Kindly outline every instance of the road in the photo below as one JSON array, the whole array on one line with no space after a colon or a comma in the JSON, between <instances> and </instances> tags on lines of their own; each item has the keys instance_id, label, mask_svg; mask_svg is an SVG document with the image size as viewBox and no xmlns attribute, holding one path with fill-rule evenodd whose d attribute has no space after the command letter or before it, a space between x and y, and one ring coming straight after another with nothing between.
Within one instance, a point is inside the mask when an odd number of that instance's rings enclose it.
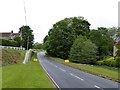
<instances>
[{"instance_id":1,"label":"road","mask_svg":"<svg viewBox=\"0 0 120 90\"><path fill-rule=\"evenodd\" d=\"M111 80L105 79L104 78L93 75L86 72L81 71L70 67L59 63L53 60L52 60L46 56L44 52L39 52L38 54L38 58L40 62L40 63L44 69L51 78L53 82L54 82L56 86L62 90L66 89L73 90L77 90L75 89L80 90L119 90L118 87L118 83Z\"/></svg>"}]
</instances>

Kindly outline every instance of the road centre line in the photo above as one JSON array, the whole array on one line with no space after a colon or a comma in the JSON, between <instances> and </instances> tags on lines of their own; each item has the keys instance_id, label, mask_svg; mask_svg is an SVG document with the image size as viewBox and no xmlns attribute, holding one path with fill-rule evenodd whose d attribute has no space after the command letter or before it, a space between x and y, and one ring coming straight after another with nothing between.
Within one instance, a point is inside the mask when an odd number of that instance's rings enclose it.
<instances>
[{"instance_id":1,"label":"road centre line","mask_svg":"<svg viewBox=\"0 0 120 90\"><path fill-rule=\"evenodd\" d=\"M55 65L56 69L58 66Z\"/></svg>"},{"instance_id":2,"label":"road centre line","mask_svg":"<svg viewBox=\"0 0 120 90\"><path fill-rule=\"evenodd\" d=\"M61 68L58 68L64 72L65 72L67 71Z\"/></svg>"},{"instance_id":3,"label":"road centre line","mask_svg":"<svg viewBox=\"0 0 120 90\"><path fill-rule=\"evenodd\" d=\"M81 78L71 73L69 73L70 75L75 77L83 81L84 79Z\"/></svg>"},{"instance_id":4,"label":"road centre line","mask_svg":"<svg viewBox=\"0 0 120 90\"><path fill-rule=\"evenodd\" d=\"M52 64L54 63L48 62L50 64L56 67L57 69L58 67L59 66Z\"/></svg>"},{"instance_id":5,"label":"road centre line","mask_svg":"<svg viewBox=\"0 0 120 90\"><path fill-rule=\"evenodd\" d=\"M69 73L70 75L75 77L83 81L84 79L81 78L71 73ZM67 71L61 68L59 68L61 71L65 72ZM56 68L58 68L58 66L54 65ZM52 63L49 64L53 65Z\"/></svg>"},{"instance_id":6,"label":"road centre line","mask_svg":"<svg viewBox=\"0 0 120 90\"><path fill-rule=\"evenodd\" d=\"M54 65L52 63L49 64Z\"/></svg>"}]
</instances>

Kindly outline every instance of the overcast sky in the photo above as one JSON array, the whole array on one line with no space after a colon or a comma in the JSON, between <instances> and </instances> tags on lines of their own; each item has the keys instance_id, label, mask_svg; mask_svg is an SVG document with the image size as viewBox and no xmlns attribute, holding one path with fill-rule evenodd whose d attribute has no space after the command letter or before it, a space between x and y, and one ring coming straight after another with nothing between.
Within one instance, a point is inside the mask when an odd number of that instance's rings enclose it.
<instances>
[{"instance_id":1,"label":"overcast sky","mask_svg":"<svg viewBox=\"0 0 120 90\"><path fill-rule=\"evenodd\" d=\"M82 16L89 21L91 25L91 29L95 29L98 27L117 27L118 25L118 1L120 0L25 0L26 9L27 15L27 25L29 25L34 32L33 31L35 38L35 42L42 42L44 37L46 36L50 28L52 28L52 25L56 23L58 21L67 17ZM18 32L20 27L23 25L25 25L25 17L23 0L0 0L0 32L10 32L12 29L14 32Z\"/></svg>"}]
</instances>

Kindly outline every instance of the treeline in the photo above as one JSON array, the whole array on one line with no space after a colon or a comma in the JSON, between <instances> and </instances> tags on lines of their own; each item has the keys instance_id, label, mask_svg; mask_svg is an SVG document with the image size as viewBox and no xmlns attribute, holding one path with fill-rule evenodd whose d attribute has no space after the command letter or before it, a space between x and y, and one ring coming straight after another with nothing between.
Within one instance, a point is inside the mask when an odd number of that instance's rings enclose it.
<instances>
[{"instance_id":1,"label":"treeline","mask_svg":"<svg viewBox=\"0 0 120 90\"><path fill-rule=\"evenodd\" d=\"M43 44L41 43L36 42L36 43L33 44L33 49L36 49L43 50L44 48Z\"/></svg>"},{"instance_id":2,"label":"treeline","mask_svg":"<svg viewBox=\"0 0 120 90\"><path fill-rule=\"evenodd\" d=\"M114 39L118 37L119 37L119 29L115 28L109 28L99 27L98 29L90 30L90 26L91 24L86 20L82 17L72 17L70 18L66 18L60 21L59 21L55 24L53 26L49 31L47 36L44 39L44 46L48 54L52 56L57 57L64 59L68 59L71 61L80 63L91 64L95 64L97 60L98 61L104 59L109 56L112 56L113 52L113 46L115 41Z\"/></svg>"}]
</instances>

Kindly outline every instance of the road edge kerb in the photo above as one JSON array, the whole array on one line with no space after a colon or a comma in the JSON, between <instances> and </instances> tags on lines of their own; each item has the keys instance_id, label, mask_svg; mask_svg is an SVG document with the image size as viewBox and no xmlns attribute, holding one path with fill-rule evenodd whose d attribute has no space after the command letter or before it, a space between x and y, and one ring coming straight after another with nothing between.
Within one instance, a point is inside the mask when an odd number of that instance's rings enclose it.
<instances>
[{"instance_id":1,"label":"road edge kerb","mask_svg":"<svg viewBox=\"0 0 120 90\"><path fill-rule=\"evenodd\" d=\"M53 78L50 76L50 74L47 72L47 70L41 65L40 61L39 62L42 67L46 73L49 79L50 78L56 88L57 87L58 90L61 90L58 84L56 83ZM37 56L39 56L37 55ZM38 58L38 57L37 58ZM38 59L39 60L39 59Z\"/></svg>"},{"instance_id":2,"label":"road edge kerb","mask_svg":"<svg viewBox=\"0 0 120 90\"><path fill-rule=\"evenodd\" d=\"M50 75L42 65L41 65L44 70L53 83L57 88L57 89L61 90L59 86L58 85Z\"/></svg>"}]
</instances>

